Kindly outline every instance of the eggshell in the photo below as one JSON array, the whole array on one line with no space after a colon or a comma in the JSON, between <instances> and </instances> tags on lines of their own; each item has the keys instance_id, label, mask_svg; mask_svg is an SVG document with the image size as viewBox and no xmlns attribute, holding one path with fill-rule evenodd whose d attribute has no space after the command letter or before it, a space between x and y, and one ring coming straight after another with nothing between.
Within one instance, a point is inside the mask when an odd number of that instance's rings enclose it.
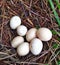
<instances>
[{"instance_id":1,"label":"eggshell","mask_svg":"<svg viewBox=\"0 0 60 65\"><path fill-rule=\"evenodd\" d=\"M30 45L30 49L33 55L39 55L41 53L43 46L43 44L41 40L37 38L35 38L31 41Z\"/></svg>"},{"instance_id":2,"label":"eggshell","mask_svg":"<svg viewBox=\"0 0 60 65\"><path fill-rule=\"evenodd\" d=\"M52 32L47 28L43 28L45 27L41 28L37 31L37 36L40 40L44 41L48 41L51 40L52 36Z\"/></svg>"},{"instance_id":3,"label":"eggshell","mask_svg":"<svg viewBox=\"0 0 60 65\"><path fill-rule=\"evenodd\" d=\"M14 38L11 42L12 47L17 48L20 44L24 42L24 38L20 36L18 36Z\"/></svg>"},{"instance_id":4,"label":"eggshell","mask_svg":"<svg viewBox=\"0 0 60 65\"><path fill-rule=\"evenodd\" d=\"M29 43L28 42L24 42L18 46L17 51L18 55L20 56L24 56L28 54L29 52Z\"/></svg>"},{"instance_id":5,"label":"eggshell","mask_svg":"<svg viewBox=\"0 0 60 65\"><path fill-rule=\"evenodd\" d=\"M17 31L18 35L23 36L25 36L27 32L27 27L23 25L21 25L17 27Z\"/></svg>"},{"instance_id":6,"label":"eggshell","mask_svg":"<svg viewBox=\"0 0 60 65\"><path fill-rule=\"evenodd\" d=\"M13 16L10 21L10 25L11 29L16 29L21 23L21 18L18 16Z\"/></svg>"},{"instance_id":7,"label":"eggshell","mask_svg":"<svg viewBox=\"0 0 60 65\"><path fill-rule=\"evenodd\" d=\"M37 29L36 28L32 28L27 32L26 36L26 40L29 42L34 38L36 37L36 33Z\"/></svg>"}]
</instances>

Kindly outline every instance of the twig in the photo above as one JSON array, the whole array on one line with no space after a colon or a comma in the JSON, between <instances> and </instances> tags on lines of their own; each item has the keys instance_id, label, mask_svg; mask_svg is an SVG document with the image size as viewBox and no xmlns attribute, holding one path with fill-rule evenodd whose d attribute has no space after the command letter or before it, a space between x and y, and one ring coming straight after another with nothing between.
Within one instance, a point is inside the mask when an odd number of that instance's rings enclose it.
<instances>
[{"instance_id":1,"label":"twig","mask_svg":"<svg viewBox=\"0 0 60 65\"><path fill-rule=\"evenodd\" d=\"M22 1L21 0L22 8L23 10L26 18L29 23L33 26L33 25L32 21L28 18L25 12L25 10L23 5L24 5Z\"/></svg>"},{"instance_id":2,"label":"twig","mask_svg":"<svg viewBox=\"0 0 60 65\"><path fill-rule=\"evenodd\" d=\"M0 52L0 54L7 55L8 55L8 54L4 52Z\"/></svg>"},{"instance_id":3,"label":"twig","mask_svg":"<svg viewBox=\"0 0 60 65\"><path fill-rule=\"evenodd\" d=\"M48 64L50 64L57 56L60 52L60 51L55 55L54 56L51 60L50 60Z\"/></svg>"},{"instance_id":4,"label":"twig","mask_svg":"<svg viewBox=\"0 0 60 65\"><path fill-rule=\"evenodd\" d=\"M3 58L0 58L0 61L14 56L17 54L12 54L14 55L9 55Z\"/></svg>"},{"instance_id":5,"label":"twig","mask_svg":"<svg viewBox=\"0 0 60 65\"><path fill-rule=\"evenodd\" d=\"M47 54L51 49L51 47L49 50L43 53L43 54L36 58L34 58L30 61L35 61Z\"/></svg>"},{"instance_id":6,"label":"twig","mask_svg":"<svg viewBox=\"0 0 60 65\"><path fill-rule=\"evenodd\" d=\"M33 62L18 62L16 63L21 63L26 64L24 63L31 64L36 64L41 65L45 65L45 64Z\"/></svg>"}]
</instances>

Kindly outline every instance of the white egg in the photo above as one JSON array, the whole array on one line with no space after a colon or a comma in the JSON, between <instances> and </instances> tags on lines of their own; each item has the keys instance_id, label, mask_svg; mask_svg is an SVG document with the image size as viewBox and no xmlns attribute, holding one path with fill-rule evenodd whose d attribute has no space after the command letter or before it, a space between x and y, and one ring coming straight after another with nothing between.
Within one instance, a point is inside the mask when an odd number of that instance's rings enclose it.
<instances>
[{"instance_id":1,"label":"white egg","mask_svg":"<svg viewBox=\"0 0 60 65\"><path fill-rule=\"evenodd\" d=\"M40 28L37 32L37 36L40 40L45 41L49 41L52 37L52 32L47 28Z\"/></svg>"},{"instance_id":2,"label":"white egg","mask_svg":"<svg viewBox=\"0 0 60 65\"><path fill-rule=\"evenodd\" d=\"M27 32L26 36L26 40L30 42L32 39L36 37L37 28L36 30L36 28L32 28Z\"/></svg>"},{"instance_id":3,"label":"white egg","mask_svg":"<svg viewBox=\"0 0 60 65\"><path fill-rule=\"evenodd\" d=\"M37 38L35 38L31 41L30 45L30 49L33 55L39 55L41 53L43 46L43 44L41 40Z\"/></svg>"},{"instance_id":4,"label":"white egg","mask_svg":"<svg viewBox=\"0 0 60 65\"><path fill-rule=\"evenodd\" d=\"M18 55L20 56L24 56L28 54L29 52L29 43L28 42L24 42L18 46L17 51Z\"/></svg>"},{"instance_id":5,"label":"white egg","mask_svg":"<svg viewBox=\"0 0 60 65\"><path fill-rule=\"evenodd\" d=\"M10 21L10 25L11 29L16 29L21 23L21 18L18 16L13 16Z\"/></svg>"},{"instance_id":6,"label":"white egg","mask_svg":"<svg viewBox=\"0 0 60 65\"><path fill-rule=\"evenodd\" d=\"M17 31L18 35L23 36L25 36L27 32L27 27L23 25L21 25L17 27Z\"/></svg>"},{"instance_id":7,"label":"white egg","mask_svg":"<svg viewBox=\"0 0 60 65\"><path fill-rule=\"evenodd\" d=\"M14 38L11 42L12 47L16 48L17 47L22 43L24 42L24 38L20 36L18 36Z\"/></svg>"}]
</instances>

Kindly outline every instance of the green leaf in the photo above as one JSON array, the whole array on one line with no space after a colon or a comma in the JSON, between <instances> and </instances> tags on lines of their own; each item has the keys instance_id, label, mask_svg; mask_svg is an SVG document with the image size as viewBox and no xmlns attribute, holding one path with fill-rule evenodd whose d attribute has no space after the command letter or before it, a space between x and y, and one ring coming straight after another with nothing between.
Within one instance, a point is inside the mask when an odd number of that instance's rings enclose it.
<instances>
[{"instance_id":1,"label":"green leaf","mask_svg":"<svg viewBox=\"0 0 60 65\"><path fill-rule=\"evenodd\" d=\"M56 31L52 30L51 31L53 35L56 35L57 34Z\"/></svg>"},{"instance_id":2,"label":"green leaf","mask_svg":"<svg viewBox=\"0 0 60 65\"><path fill-rule=\"evenodd\" d=\"M58 65L60 65L60 60L56 61L58 62Z\"/></svg>"},{"instance_id":3,"label":"green leaf","mask_svg":"<svg viewBox=\"0 0 60 65\"><path fill-rule=\"evenodd\" d=\"M55 16L57 22L60 27L60 19L57 12L56 11L54 7L54 5L52 1L53 0L48 0L52 10L53 10L53 12Z\"/></svg>"},{"instance_id":4,"label":"green leaf","mask_svg":"<svg viewBox=\"0 0 60 65\"><path fill-rule=\"evenodd\" d=\"M47 65L49 64L44 64Z\"/></svg>"},{"instance_id":5,"label":"green leaf","mask_svg":"<svg viewBox=\"0 0 60 65\"><path fill-rule=\"evenodd\" d=\"M60 41L60 37L58 37L57 40Z\"/></svg>"},{"instance_id":6,"label":"green leaf","mask_svg":"<svg viewBox=\"0 0 60 65\"><path fill-rule=\"evenodd\" d=\"M37 25L36 24L36 29L39 29L41 27Z\"/></svg>"},{"instance_id":7,"label":"green leaf","mask_svg":"<svg viewBox=\"0 0 60 65\"><path fill-rule=\"evenodd\" d=\"M60 0L55 0L58 5L59 1Z\"/></svg>"},{"instance_id":8,"label":"green leaf","mask_svg":"<svg viewBox=\"0 0 60 65\"><path fill-rule=\"evenodd\" d=\"M60 5L59 0L55 0L58 8L60 9Z\"/></svg>"},{"instance_id":9,"label":"green leaf","mask_svg":"<svg viewBox=\"0 0 60 65\"><path fill-rule=\"evenodd\" d=\"M60 10L60 2L57 6Z\"/></svg>"},{"instance_id":10,"label":"green leaf","mask_svg":"<svg viewBox=\"0 0 60 65\"><path fill-rule=\"evenodd\" d=\"M59 45L56 43L54 44L53 45L53 49L58 48Z\"/></svg>"}]
</instances>

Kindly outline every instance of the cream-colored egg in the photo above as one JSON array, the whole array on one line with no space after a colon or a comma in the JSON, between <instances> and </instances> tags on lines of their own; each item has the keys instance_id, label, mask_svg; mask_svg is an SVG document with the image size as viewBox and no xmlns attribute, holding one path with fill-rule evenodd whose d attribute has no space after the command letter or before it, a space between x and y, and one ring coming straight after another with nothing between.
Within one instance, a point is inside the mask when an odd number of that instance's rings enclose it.
<instances>
[{"instance_id":1,"label":"cream-colored egg","mask_svg":"<svg viewBox=\"0 0 60 65\"><path fill-rule=\"evenodd\" d=\"M39 55L41 53L43 46L43 44L41 40L37 38L35 38L31 41L30 45L30 49L33 55Z\"/></svg>"},{"instance_id":2,"label":"cream-colored egg","mask_svg":"<svg viewBox=\"0 0 60 65\"><path fill-rule=\"evenodd\" d=\"M32 39L36 37L37 28L36 30L36 28L32 28L27 32L26 36L26 40L30 42Z\"/></svg>"},{"instance_id":3,"label":"cream-colored egg","mask_svg":"<svg viewBox=\"0 0 60 65\"><path fill-rule=\"evenodd\" d=\"M21 23L21 18L18 16L13 16L10 21L10 25L11 29L16 29Z\"/></svg>"},{"instance_id":4,"label":"cream-colored egg","mask_svg":"<svg viewBox=\"0 0 60 65\"><path fill-rule=\"evenodd\" d=\"M18 55L20 56L24 56L28 54L29 52L29 43L28 42L24 42L18 46L17 51Z\"/></svg>"},{"instance_id":5,"label":"cream-colored egg","mask_svg":"<svg viewBox=\"0 0 60 65\"><path fill-rule=\"evenodd\" d=\"M52 37L52 32L47 28L43 28L45 27L41 28L37 31L37 36L40 40L45 41L49 41Z\"/></svg>"},{"instance_id":6,"label":"cream-colored egg","mask_svg":"<svg viewBox=\"0 0 60 65\"><path fill-rule=\"evenodd\" d=\"M12 47L17 48L20 44L24 42L24 38L20 36L18 36L14 38L11 42Z\"/></svg>"},{"instance_id":7,"label":"cream-colored egg","mask_svg":"<svg viewBox=\"0 0 60 65\"><path fill-rule=\"evenodd\" d=\"M17 31L18 35L23 36L25 36L27 32L27 27L23 25L21 25L17 27Z\"/></svg>"}]
</instances>

